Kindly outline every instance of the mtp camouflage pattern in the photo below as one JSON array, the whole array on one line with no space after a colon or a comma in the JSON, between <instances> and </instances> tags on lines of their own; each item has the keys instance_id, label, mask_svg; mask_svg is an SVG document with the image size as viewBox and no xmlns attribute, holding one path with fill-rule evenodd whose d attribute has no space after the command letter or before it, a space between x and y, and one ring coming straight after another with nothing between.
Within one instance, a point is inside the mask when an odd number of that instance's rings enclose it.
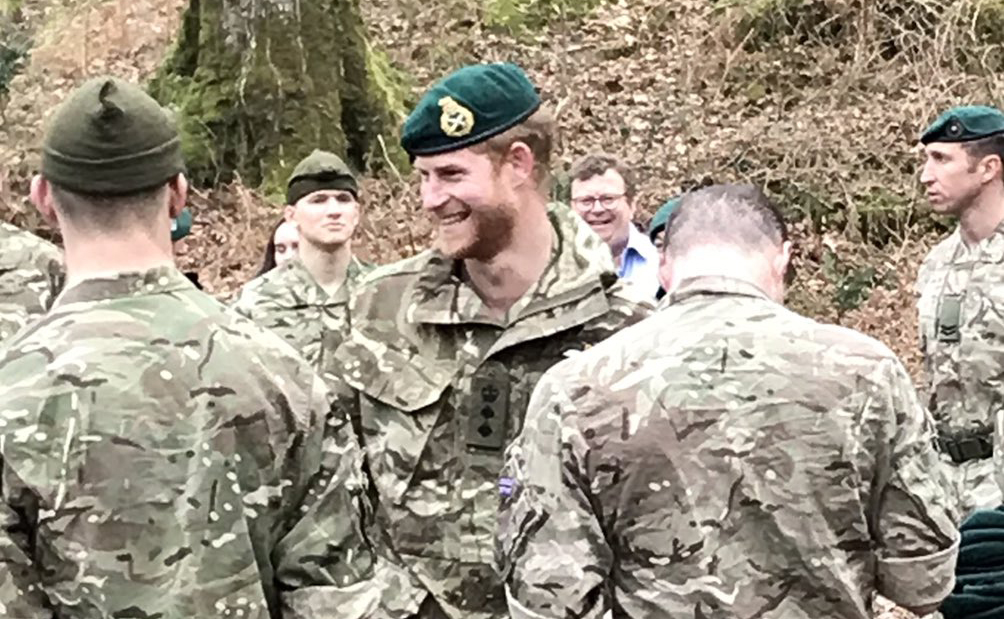
<instances>
[{"instance_id":1,"label":"mtp camouflage pattern","mask_svg":"<svg viewBox=\"0 0 1004 619\"><path fill-rule=\"evenodd\" d=\"M913 608L939 603L952 590L958 538L927 411L919 403L904 367L888 349L874 340L843 328L821 325L787 310L747 283L717 277L685 281L653 317L551 369L541 380L533 396L522 433L509 450L500 486L499 554L513 618L600 617L610 609L614 618L775 619L868 619L876 592Z\"/></svg>"},{"instance_id":2,"label":"mtp camouflage pattern","mask_svg":"<svg viewBox=\"0 0 1004 619\"><path fill-rule=\"evenodd\" d=\"M332 414L332 397L311 367L275 335L230 312L196 288L172 266L82 281L64 291L44 318L5 344L0 355L0 454L3 499L0 508L0 616L13 618L64 617L77 619L233 617L252 618L315 617L316 608L335 605L345 617L371 617L380 591L372 582L373 554L362 532L362 501L366 493L359 449L347 419Z\"/></svg>"},{"instance_id":3,"label":"mtp camouflage pattern","mask_svg":"<svg viewBox=\"0 0 1004 619\"><path fill-rule=\"evenodd\" d=\"M331 357L346 335L350 324L348 308L349 299L360 277L372 269L353 258L348 267L344 284L330 296L316 281L298 257L246 283L232 306L233 310L276 333L297 350L320 372L332 363Z\"/></svg>"},{"instance_id":4,"label":"mtp camouflage pattern","mask_svg":"<svg viewBox=\"0 0 1004 619\"><path fill-rule=\"evenodd\" d=\"M921 265L916 283L921 348L924 354L927 379L927 405L933 415L940 438L952 440L969 448L973 457L962 463L954 461L942 442L943 458L949 465L950 482L963 516L978 508L993 508L1000 504L1002 496L994 476L994 462L989 452L995 418L1004 411L1004 229L1002 225L989 237L973 247L967 247L958 229L931 250Z\"/></svg>"},{"instance_id":5,"label":"mtp camouflage pattern","mask_svg":"<svg viewBox=\"0 0 1004 619\"><path fill-rule=\"evenodd\" d=\"M62 285L64 278L61 251L55 246L34 235L5 223L0 223L0 342L12 336L46 312Z\"/></svg>"},{"instance_id":6,"label":"mtp camouflage pattern","mask_svg":"<svg viewBox=\"0 0 1004 619\"><path fill-rule=\"evenodd\" d=\"M351 333L335 356L344 378L352 386L374 485L378 494L378 519L396 558L411 570L416 590L397 594L396 603L409 598L414 608L425 598L421 616L476 619L508 616L503 590L495 570L493 555L498 494L496 485L505 448L521 429L531 390L545 370L573 352L590 346L650 314L651 306L639 296L618 284L609 251L599 238L565 206L554 206L549 210L554 231L552 259L537 284L500 319L489 312L473 289L458 277L458 264L434 250L376 270L363 280L353 301Z\"/></svg>"}]
</instances>

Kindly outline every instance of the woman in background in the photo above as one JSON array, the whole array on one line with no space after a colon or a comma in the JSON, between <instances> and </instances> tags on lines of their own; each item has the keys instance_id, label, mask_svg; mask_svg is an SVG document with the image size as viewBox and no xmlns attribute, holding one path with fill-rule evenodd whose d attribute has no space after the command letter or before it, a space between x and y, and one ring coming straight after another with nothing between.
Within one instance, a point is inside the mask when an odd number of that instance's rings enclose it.
<instances>
[{"instance_id":1,"label":"woman in background","mask_svg":"<svg viewBox=\"0 0 1004 619\"><path fill-rule=\"evenodd\" d=\"M259 276L290 260L297 255L299 236L296 224L282 218L273 228L266 246L261 266L255 277Z\"/></svg>"}]
</instances>

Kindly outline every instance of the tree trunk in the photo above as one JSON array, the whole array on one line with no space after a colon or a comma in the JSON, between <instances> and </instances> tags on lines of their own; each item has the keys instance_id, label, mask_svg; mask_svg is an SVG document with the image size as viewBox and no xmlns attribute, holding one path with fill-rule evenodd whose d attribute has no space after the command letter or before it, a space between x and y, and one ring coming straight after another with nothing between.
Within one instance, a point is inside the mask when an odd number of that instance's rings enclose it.
<instances>
[{"instance_id":1,"label":"tree trunk","mask_svg":"<svg viewBox=\"0 0 1004 619\"><path fill-rule=\"evenodd\" d=\"M149 88L159 101L177 112L190 176L199 184L226 182L238 174L245 184L279 194L292 167L316 147L340 154L359 171L389 163L400 167L408 164L396 137L406 108L407 87L385 57L369 47L357 0L190 0L176 47Z\"/></svg>"}]
</instances>

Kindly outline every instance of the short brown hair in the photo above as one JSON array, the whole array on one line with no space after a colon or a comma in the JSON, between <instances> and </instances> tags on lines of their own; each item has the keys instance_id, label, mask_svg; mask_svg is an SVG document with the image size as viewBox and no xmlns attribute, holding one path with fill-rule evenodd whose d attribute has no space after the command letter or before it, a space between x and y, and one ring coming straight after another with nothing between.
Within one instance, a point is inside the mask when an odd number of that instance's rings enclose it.
<instances>
[{"instance_id":1,"label":"short brown hair","mask_svg":"<svg viewBox=\"0 0 1004 619\"><path fill-rule=\"evenodd\" d=\"M964 142L963 147L969 158L970 168L974 168L976 163L988 156L996 155L1001 161L1002 167L1004 167L1004 133L1000 133L975 140Z\"/></svg>"},{"instance_id":2,"label":"short brown hair","mask_svg":"<svg viewBox=\"0 0 1004 619\"><path fill-rule=\"evenodd\" d=\"M120 232L135 225L146 226L151 225L161 209L165 208L168 184L124 195L85 194L72 191L50 181L52 198L59 213L76 229L110 232Z\"/></svg>"},{"instance_id":3,"label":"short brown hair","mask_svg":"<svg viewBox=\"0 0 1004 619\"><path fill-rule=\"evenodd\" d=\"M603 175L609 170L613 170L621 176L624 182L625 194L628 200L632 200L637 192L637 183L633 172L620 158L604 153L591 153L577 160L573 165L569 174L571 181L584 181L594 177Z\"/></svg>"},{"instance_id":4,"label":"short brown hair","mask_svg":"<svg viewBox=\"0 0 1004 619\"><path fill-rule=\"evenodd\" d=\"M505 154L514 143L519 142L525 143L534 155L535 165L534 171L537 182L542 186L550 177L550 163L554 142L555 125L553 117L548 109L541 107L521 123L472 147L475 152L486 153L495 159Z\"/></svg>"}]
</instances>

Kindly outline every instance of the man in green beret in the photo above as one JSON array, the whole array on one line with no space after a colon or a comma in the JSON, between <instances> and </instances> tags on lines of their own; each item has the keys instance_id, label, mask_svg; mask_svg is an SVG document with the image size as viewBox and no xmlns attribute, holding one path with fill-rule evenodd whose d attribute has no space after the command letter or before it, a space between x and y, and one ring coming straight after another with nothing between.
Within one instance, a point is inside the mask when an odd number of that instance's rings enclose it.
<instances>
[{"instance_id":1,"label":"man in green beret","mask_svg":"<svg viewBox=\"0 0 1004 619\"><path fill-rule=\"evenodd\" d=\"M1001 503L1001 493L994 479L993 429L1004 409L1001 393L1004 381L1004 217L1004 114L998 109L985 106L954 107L940 116L920 137L927 157L920 178L935 214L955 216L960 223L954 232L930 251L920 267L915 289L918 298L919 332L927 373L927 402L937 425L937 443L953 474L953 490L964 516L976 508L995 507Z\"/></svg>"},{"instance_id":2,"label":"man in green beret","mask_svg":"<svg viewBox=\"0 0 1004 619\"><path fill-rule=\"evenodd\" d=\"M299 351L318 369L323 371L333 352L342 341L349 325L348 301L359 277L370 269L352 255L352 239L360 219L357 179L343 160L330 152L316 150L297 165L288 181L285 219L296 224L300 235L299 256L253 280L242 288L233 306L234 310L277 333Z\"/></svg>"},{"instance_id":3,"label":"man in green beret","mask_svg":"<svg viewBox=\"0 0 1004 619\"><path fill-rule=\"evenodd\" d=\"M172 218L171 223L171 238L174 254L178 257L182 257L187 251L187 246L184 240L190 235L194 218L190 209L185 207L177 217ZM183 271L184 276L189 279L197 289L203 290L203 287L199 280L199 275L198 271Z\"/></svg>"},{"instance_id":4,"label":"man in green beret","mask_svg":"<svg viewBox=\"0 0 1004 619\"><path fill-rule=\"evenodd\" d=\"M9 338L46 312L60 289L65 276L61 252L56 246L28 232L6 223L0 223L0 342Z\"/></svg>"},{"instance_id":5,"label":"man in green beret","mask_svg":"<svg viewBox=\"0 0 1004 619\"><path fill-rule=\"evenodd\" d=\"M664 243L664 231L667 225L669 218L678 207L682 199L682 196L677 196L664 203L655 213L649 223L648 230L648 236L659 253L659 279L660 283L659 288L656 294L656 299L661 300L665 295L666 265L663 251Z\"/></svg>"},{"instance_id":6,"label":"man in green beret","mask_svg":"<svg viewBox=\"0 0 1004 619\"><path fill-rule=\"evenodd\" d=\"M649 223L648 230L648 235L654 246L661 252L664 245L664 232L669 218L678 207L682 199L682 196L677 196L666 201L655 213Z\"/></svg>"},{"instance_id":7,"label":"man in green beret","mask_svg":"<svg viewBox=\"0 0 1004 619\"><path fill-rule=\"evenodd\" d=\"M649 314L651 305L619 284L608 248L567 206L548 205L548 172L553 138L551 121L525 72L510 63L461 67L426 92L403 126L402 143L419 172L422 208L437 226L435 247L407 260L376 269L363 280L353 301L351 333L335 354L344 378L353 388L370 471L378 497L378 517L394 555L409 568L417 590L399 593L393 603L409 602L419 618L507 618L505 595L493 561L500 491L498 479L505 448L521 428L530 392L546 368Z\"/></svg>"},{"instance_id":8,"label":"man in green beret","mask_svg":"<svg viewBox=\"0 0 1004 619\"><path fill-rule=\"evenodd\" d=\"M62 231L68 284L44 318L7 342L0 352L0 565L0 608L4 617L228 617L268 618L312 616L319 602L341 604L344 617L373 617L372 553L366 541L358 506L365 491L361 457L347 418L332 413L332 397L311 367L277 336L232 313L193 286L173 265L170 221L182 212L188 190L177 129L159 105L139 88L116 78L95 78L74 91L55 113L44 139L41 173L32 180L31 197L43 216ZM300 520L303 515L324 514L325 540L318 541L313 522Z\"/></svg>"}]
</instances>

